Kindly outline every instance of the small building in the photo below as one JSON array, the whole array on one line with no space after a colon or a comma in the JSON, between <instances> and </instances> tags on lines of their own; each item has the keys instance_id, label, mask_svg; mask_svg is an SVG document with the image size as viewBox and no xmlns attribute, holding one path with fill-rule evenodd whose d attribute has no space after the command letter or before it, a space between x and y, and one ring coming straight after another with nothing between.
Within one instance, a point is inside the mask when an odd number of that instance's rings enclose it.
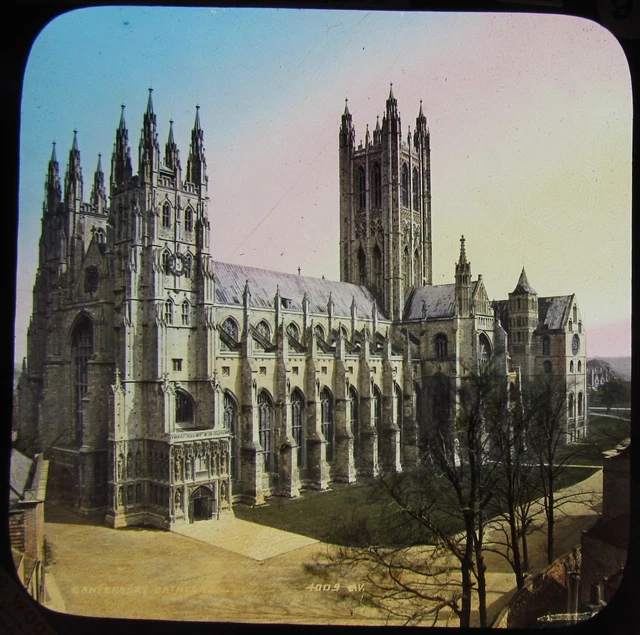
<instances>
[{"instance_id":1,"label":"small building","mask_svg":"<svg viewBox=\"0 0 640 635\"><path fill-rule=\"evenodd\" d=\"M39 602L43 602L45 587L44 554L44 512L49 462L43 459L43 455L36 455L33 460L12 448L10 467L9 527L11 548L18 577L29 593Z\"/></svg>"}]
</instances>

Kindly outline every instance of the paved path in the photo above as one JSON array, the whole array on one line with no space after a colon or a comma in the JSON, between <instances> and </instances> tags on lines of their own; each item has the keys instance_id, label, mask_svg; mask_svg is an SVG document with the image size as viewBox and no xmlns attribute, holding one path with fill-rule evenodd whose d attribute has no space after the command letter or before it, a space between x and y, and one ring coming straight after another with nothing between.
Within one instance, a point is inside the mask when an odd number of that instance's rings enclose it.
<instances>
[{"instance_id":1,"label":"paved path","mask_svg":"<svg viewBox=\"0 0 640 635\"><path fill-rule=\"evenodd\" d=\"M180 533L143 528L115 530L80 519L72 513L48 504L45 526L46 537L52 548L53 561L48 570L53 576L58 592L51 588L52 608L76 614L111 617L217 621L317 624L382 624L385 616L364 604L360 587L364 580L355 572L344 579L332 574L324 578L304 566L332 547L308 538L232 518L186 526ZM597 518L596 510L587 503L571 502L558 516L556 527L556 553L560 556L580 542L581 531L593 525ZM506 560L497 554L487 554L489 619L496 616L514 589L514 576ZM545 533L539 532L529 538L533 574L545 568ZM572 488L576 491L601 491L602 474L601 470Z\"/></svg>"}]
</instances>

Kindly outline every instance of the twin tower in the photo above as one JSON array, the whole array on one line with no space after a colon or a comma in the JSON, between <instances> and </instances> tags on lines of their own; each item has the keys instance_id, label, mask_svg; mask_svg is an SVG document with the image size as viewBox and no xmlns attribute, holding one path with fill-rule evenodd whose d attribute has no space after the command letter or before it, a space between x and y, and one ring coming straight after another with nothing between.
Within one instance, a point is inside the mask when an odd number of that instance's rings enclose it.
<instances>
[{"instance_id":1,"label":"twin tower","mask_svg":"<svg viewBox=\"0 0 640 635\"><path fill-rule=\"evenodd\" d=\"M403 137L400 118L392 84L381 123L378 117L372 136L367 125L364 142L356 145L352 117L346 104L342 118L339 139L340 164L340 254L341 280L367 286L375 295L380 309L392 320L402 320L406 303L415 288L432 284L431 188L430 179L430 137L421 103L414 131Z\"/></svg>"}]
</instances>

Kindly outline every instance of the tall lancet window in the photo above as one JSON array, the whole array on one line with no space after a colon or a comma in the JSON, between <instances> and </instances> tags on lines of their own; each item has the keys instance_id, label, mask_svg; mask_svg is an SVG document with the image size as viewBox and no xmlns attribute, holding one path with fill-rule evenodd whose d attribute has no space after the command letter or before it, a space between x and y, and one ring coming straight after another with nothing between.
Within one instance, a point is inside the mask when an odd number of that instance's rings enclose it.
<instances>
[{"instance_id":1,"label":"tall lancet window","mask_svg":"<svg viewBox=\"0 0 640 635\"><path fill-rule=\"evenodd\" d=\"M419 174L417 168L413 168L413 184L412 182L413 189L413 209L417 211L420 209L420 189Z\"/></svg>"},{"instance_id":2,"label":"tall lancet window","mask_svg":"<svg viewBox=\"0 0 640 635\"><path fill-rule=\"evenodd\" d=\"M383 264L382 253L379 247L376 245L373 251L373 269L374 285L378 293L382 293L383 287Z\"/></svg>"},{"instance_id":3,"label":"tall lancet window","mask_svg":"<svg viewBox=\"0 0 640 635\"><path fill-rule=\"evenodd\" d=\"M171 228L171 208L169 203L165 202L162 209L162 223L163 227L167 228Z\"/></svg>"},{"instance_id":4,"label":"tall lancet window","mask_svg":"<svg viewBox=\"0 0 640 635\"><path fill-rule=\"evenodd\" d=\"M373 187L373 194L372 207L380 207L381 205L382 192L381 175L381 170L379 162L375 162L373 166L373 173L372 177Z\"/></svg>"},{"instance_id":5,"label":"tall lancet window","mask_svg":"<svg viewBox=\"0 0 640 635\"><path fill-rule=\"evenodd\" d=\"M422 286L421 264L420 261L419 251L416 249L414 253L414 286L417 288Z\"/></svg>"},{"instance_id":6,"label":"tall lancet window","mask_svg":"<svg viewBox=\"0 0 640 635\"><path fill-rule=\"evenodd\" d=\"M297 466L302 470L305 466L305 460L304 415L304 398L298 389L295 389L291 396L292 420L292 433L297 449Z\"/></svg>"},{"instance_id":7,"label":"tall lancet window","mask_svg":"<svg viewBox=\"0 0 640 635\"><path fill-rule=\"evenodd\" d=\"M334 452L335 428L333 418L333 399L329 390L325 387L320 393L321 415L321 424L323 434L327 442L326 453L326 458L329 463L333 462Z\"/></svg>"},{"instance_id":8,"label":"tall lancet window","mask_svg":"<svg viewBox=\"0 0 640 635\"><path fill-rule=\"evenodd\" d=\"M403 207L408 208L409 206L409 193L410 189L409 174L409 170L406 164L403 164L401 171L401 203Z\"/></svg>"},{"instance_id":9,"label":"tall lancet window","mask_svg":"<svg viewBox=\"0 0 640 635\"><path fill-rule=\"evenodd\" d=\"M189 206L188 206L185 211L185 231L190 232L194 231L193 230L193 209Z\"/></svg>"},{"instance_id":10,"label":"tall lancet window","mask_svg":"<svg viewBox=\"0 0 640 635\"><path fill-rule=\"evenodd\" d=\"M360 285L366 285L366 256L361 246L358 251L358 277Z\"/></svg>"},{"instance_id":11,"label":"tall lancet window","mask_svg":"<svg viewBox=\"0 0 640 635\"><path fill-rule=\"evenodd\" d=\"M88 391L88 363L93 351L93 331L92 324L88 317L83 316L76 325L73 332L72 341L72 353L74 396L74 404L76 412L76 443L82 443L82 434L84 422L84 406L83 401Z\"/></svg>"},{"instance_id":12,"label":"tall lancet window","mask_svg":"<svg viewBox=\"0 0 640 635\"><path fill-rule=\"evenodd\" d=\"M358 175L358 201L359 209L366 209L366 183L365 172L364 167L360 166L357 171Z\"/></svg>"}]
</instances>

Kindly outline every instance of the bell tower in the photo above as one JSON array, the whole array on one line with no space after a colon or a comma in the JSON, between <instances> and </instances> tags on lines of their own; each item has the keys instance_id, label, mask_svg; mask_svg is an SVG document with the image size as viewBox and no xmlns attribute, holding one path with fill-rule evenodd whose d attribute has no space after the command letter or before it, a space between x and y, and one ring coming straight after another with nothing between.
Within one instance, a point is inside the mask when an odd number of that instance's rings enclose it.
<instances>
[{"instance_id":1,"label":"bell tower","mask_svg":"<svg viewBox=\"0 0 640 635\"><path fill-rule=\"evenodd\" d=\"M400 115L391 85L382 121L378 118L373 134L366 128L365 139L356 146L352 116L346 103L339 134L340 170L340 246L341 280L367 286L377 298L379 307L393 320L401 319L405 305L414 288L432 284L430 155L430 137L421 102L413 135L410 129L403 138Z\"/></svg>"}]
</instances>

